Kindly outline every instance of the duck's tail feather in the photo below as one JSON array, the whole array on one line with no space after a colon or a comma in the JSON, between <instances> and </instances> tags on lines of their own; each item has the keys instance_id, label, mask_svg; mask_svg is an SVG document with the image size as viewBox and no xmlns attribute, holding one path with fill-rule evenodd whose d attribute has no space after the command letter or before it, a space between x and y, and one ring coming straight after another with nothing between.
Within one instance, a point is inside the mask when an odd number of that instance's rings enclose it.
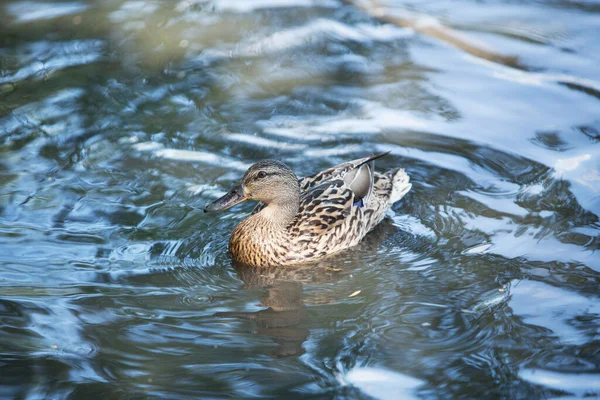
<instances>
[{"instance_id":1,"label":"duck's tail feather","mask_svg":"<svg viewBox=\"0 0 600 400\"><path fill-rule=\"evenodd\" d=\"M386 151L386 152L379 153L375 153L365 157L364 161L360 164L359 165L365 164L380 158L390 153L390 151Z\"/></svg>"},{"instance_id":2,"label":"duck's tail feather","mask_svg":"<svg viewBox=\"0 0 600 400\"><path fill-rule=\"evenodd\" d=\"M400 200L407 193L408 193L412 186L409 182L410 178L403 168L399 168L401 169L391 171L387 173L390 178L392 182L392 190L390 196L390 203L392 204Z\"/></svg>"}]
</instances>

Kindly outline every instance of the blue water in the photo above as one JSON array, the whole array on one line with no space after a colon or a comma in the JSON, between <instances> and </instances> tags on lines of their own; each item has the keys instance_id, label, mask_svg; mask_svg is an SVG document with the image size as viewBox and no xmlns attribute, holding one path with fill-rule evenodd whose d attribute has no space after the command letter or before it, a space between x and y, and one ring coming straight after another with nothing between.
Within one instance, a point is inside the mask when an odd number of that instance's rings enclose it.
<instances>
[{"instance_id":1,"label":"blue water","mask_svg":"<svg viewBox=\"0 0 600 400\"><path fill-rule=\"evenodd\" d=\"M600 396L600 70L600 3L592 1L501 2L392 2L382 3L294 0L229 1L4 1L0 7L0 398L34 399L59 398L471 398L537 399ZM298 269L247 269L233 263L226 251L229 232L253 207L248 203L221 214L204 214L201 209L236 183L250 164L266 157L284 161L300 176L380 150L391 154L375 162L377 170L406 167L414 188L362 244L321 263Z\"/></svg>"}]
</instances>

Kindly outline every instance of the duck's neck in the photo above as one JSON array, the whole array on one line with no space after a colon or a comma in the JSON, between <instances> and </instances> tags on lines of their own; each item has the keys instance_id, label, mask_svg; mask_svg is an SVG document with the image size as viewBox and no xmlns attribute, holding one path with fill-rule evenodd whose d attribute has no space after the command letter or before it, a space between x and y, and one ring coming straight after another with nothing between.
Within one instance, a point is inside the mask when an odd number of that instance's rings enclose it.
<instances>
[{"instance_id":1,"label":"duck's neck","mask_svg":"<svg viewBox=\"0 0 600 400\"><path fill-rule=\"evenodd\" d=\"M290 195L285 198L281 198L268 204L267 206L256 215L267 223L275 227L283 229L294 219L298 212L299 208L299 195L294 196Z\"/></svg>"},{"instance_id":2,"label":"duck's neck","mask_svg":"<svg viewBox=\"0 0 600 400\"><path fill-rule=\"evenodd\" d=\"M292 198L291 194L286 198L279 198L275 201L271 201L266 207L256 214L252 215L238 224L232 233L229 244L233 257L240 262L252 265L276 265L284 263L290 244L290 238L287 226L297 215L299 208L299 193Z\"/></svg>"}]
</instances>

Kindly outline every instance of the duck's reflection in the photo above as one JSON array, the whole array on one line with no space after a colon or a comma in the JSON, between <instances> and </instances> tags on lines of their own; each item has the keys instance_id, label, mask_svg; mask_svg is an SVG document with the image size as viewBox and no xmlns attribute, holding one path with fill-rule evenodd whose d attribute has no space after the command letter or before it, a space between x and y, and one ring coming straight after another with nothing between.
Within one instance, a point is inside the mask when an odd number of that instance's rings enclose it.
<instances>
[{"instance_id":1,"label":"duck's reflection","mask_svg":"<svg viewBox=\"0 0 600 400\"><path fill-rule=\"evenodd\" d=\"M321 304L325 302L336 301L334 298L314 296L309 300L304 298L303 288L304 284L318 284L335 282L341 280L356 267L364 264L364 255L378 251L384 240L397 230L392 224L384 221L358 245L346 251L323 260L317 263L286 267L253 267L234 262L233 266L246 289L264 289L264 295L260 302L266 309L255 312L222 312L215 315L222 317L252 320L256 325L255 334L270 336L278 345L274 352L276 357L288 357L301 355L305 352L302 345L309 335L309 330L306 326L307 310L305 302Z\"/></svg>"},{"instance_id":2,"label":"duck's reflection","mask_svg":"<svg viewBox=\"0 0 600 400\"><path fill-rule=\"evenodd\" d=\"M255 334L271 336L278 345L274 352L275 357L284 357L297 356L305 353L302 345L309 335L309 329L301 326L307 315L307 309L303 299L303 282L324 282L332 279L332 275L327 273L325 268L318 266L307 266L288 268L256 268L241 264L233 264L239 277L243 281L246 288L263 288L265 292L260 304L269 308L255 312L219 312L216 316L240 318L254 321L256 325Z\"/></svg>"}]
</instances>

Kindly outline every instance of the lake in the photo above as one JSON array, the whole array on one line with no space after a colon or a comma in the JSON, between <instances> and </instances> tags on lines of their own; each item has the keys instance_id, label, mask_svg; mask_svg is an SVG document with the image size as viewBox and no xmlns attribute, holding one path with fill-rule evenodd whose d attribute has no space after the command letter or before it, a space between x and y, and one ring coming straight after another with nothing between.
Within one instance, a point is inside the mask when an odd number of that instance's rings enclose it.
<instances>
[{"instance_id":1,"label":"lake","mask_svg":"<svg viewBox=\"0 0 600 400\"><path fill-rule=\"evenodd\" d=\"M31 399L127 398L470 399L535 399L600 396L600 2L557 0L542 2L404 1L270 0L248 1L8 1L0 3L0 398ZM248 165L265 158L280 159L301 177L372 152L391 152L375 162L379 172L403 166L411 177L412 189L361 244L319 263L299 268L246 268L233 262L227 251L229 233L254 207L249 202L223 213L204 214L203 208L238 182Z\"/></svg>"}]
</instances>

